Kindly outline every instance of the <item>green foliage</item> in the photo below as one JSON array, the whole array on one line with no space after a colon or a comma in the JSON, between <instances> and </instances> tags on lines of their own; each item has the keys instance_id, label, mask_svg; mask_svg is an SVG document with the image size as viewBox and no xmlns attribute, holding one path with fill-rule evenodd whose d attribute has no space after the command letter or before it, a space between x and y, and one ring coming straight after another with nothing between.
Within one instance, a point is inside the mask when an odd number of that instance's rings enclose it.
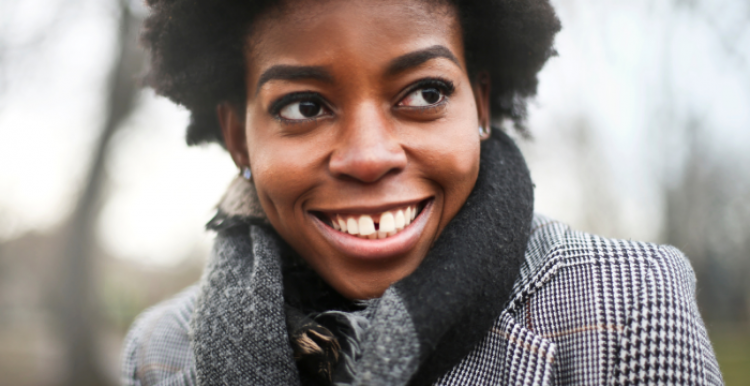
<instances>
[{"instance_id":1,"label":"green foliage","mask_svg":"<svg viewBox=\"0 0 750 386\"><path fill-rule=\"evenodd\" d=\"M750 329L734 325L710 326L710 336L725 382L726 386L750 386Z\"/></svg>"}]
</instances>

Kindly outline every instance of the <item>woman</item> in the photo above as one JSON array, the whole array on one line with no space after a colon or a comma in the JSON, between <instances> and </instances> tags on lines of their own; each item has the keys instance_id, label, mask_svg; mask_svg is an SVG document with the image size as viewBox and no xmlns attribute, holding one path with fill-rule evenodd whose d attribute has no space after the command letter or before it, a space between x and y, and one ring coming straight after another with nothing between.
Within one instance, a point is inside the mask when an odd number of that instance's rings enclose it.
<instances>
[{"instance_id":1,"label":"woman","mask_svg":"<svg viewBox=\"0 0 750 386\"><path fill-rule=\"evenodd\" d=\"M468 1L289 0L284 2L152 0L143 40L153 52L152 87L192 111L187 142L220 141L241 170L208 227L218 232L213 253L200 284L139 317L127 339L123 377L127 385L231 385L580 384L635 383L721 384L721 377L694 300L694 276L685 258L672 247L605 239L577 232L533 213L533 189L525 163L513 142L500 130L490 130L490 122L511 118L522 128L524 98L535 93L537 72L553 52L551 44L560 24L546 0Z\"/></svg>"}]
</instances>

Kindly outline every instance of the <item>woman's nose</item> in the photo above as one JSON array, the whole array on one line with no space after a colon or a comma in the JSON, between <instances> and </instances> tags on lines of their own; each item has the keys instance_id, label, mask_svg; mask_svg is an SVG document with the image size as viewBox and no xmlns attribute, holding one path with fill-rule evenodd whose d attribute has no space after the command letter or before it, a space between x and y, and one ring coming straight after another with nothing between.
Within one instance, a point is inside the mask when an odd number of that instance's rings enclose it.
<instances>
[{"instance_id":1,"label":"woman's nose","mask_svg":"<svg viewBox=\"0 0 750 386\"><path fill-rule=\"evenodd\" d=\"M339 138L339 142L330 159L329 164L330 172L337 177L348 177L366 183L372 183L391 173L403 170L407 163L406 154L390 122L383 112L379 112L375 106L370 108L361 108L356 114L347 119L342 121L342 132Z\"/></svg>"}]
</instances>

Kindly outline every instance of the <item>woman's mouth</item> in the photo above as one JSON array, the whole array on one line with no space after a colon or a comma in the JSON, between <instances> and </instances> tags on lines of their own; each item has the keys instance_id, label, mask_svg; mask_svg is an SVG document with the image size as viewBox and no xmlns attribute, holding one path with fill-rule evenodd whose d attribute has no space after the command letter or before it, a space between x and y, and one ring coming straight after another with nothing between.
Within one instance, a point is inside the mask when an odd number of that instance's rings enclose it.
<instances>
[{"instance_id":1,"label":"woman's mouth","mask_svg":"<svg viewBox=\"0 0 750 386\"><path fill-rule=\"evenodd\" d=\"M331 211L324 212L316 211L311 213L315 223L325 237L338 249L348 256L367 259L375 259L386 258L406 253L414 247L420 238L432 211L434 199L430 198L417 203L405 204L401 206L395 206L388 210L358 213L354 211L341 212Z\"/></svg>"},{"instance_id":2,"label":"woman's mouth","mask_svg":"<svg viewBox=\"0 0 750 386\"><path fill-rule=\"evenodd\" d=\"M415 219L423 207L423 204L414 204L374 214L322 214L322 219L327 220L325 223L337 231L359 237L365 239L383 239L394 236L403 230Z\"/></svg>"}]
</instances>

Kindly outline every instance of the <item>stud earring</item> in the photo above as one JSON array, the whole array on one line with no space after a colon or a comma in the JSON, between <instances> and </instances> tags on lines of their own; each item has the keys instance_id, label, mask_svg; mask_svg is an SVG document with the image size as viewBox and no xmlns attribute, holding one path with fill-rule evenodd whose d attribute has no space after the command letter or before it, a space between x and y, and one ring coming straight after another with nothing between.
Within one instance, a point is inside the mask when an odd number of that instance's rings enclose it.
<instances>
[{"instance_id":1,"label":"stud earring","mask_svg":"<svg viewBox=\"0 0 750 386\"><path fill-rule=\"evenodd\" d=\"M480 137L484 137L486 134L486 130L483 126L479 126L478 131L479 131L479 135Z\"/></svg>"},{"instance_id":2,"label":"stud earring","mask_svg":"<svg viewBox=\"0 0 750 386\"><path fill-rule=\"evenodd\" d=\"M248 181L251 181L252 179L252 173L249 167L245 166L242 170L242 177Z\"/></svg>"}]
</instances>

